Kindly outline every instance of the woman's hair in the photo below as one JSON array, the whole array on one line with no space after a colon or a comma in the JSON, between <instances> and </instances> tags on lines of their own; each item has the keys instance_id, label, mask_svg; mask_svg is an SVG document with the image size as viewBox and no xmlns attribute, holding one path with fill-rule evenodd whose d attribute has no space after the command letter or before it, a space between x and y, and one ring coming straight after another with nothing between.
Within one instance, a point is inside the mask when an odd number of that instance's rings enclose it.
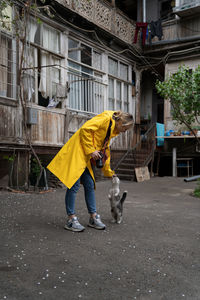
<instances>
[{"instance_id":1,"label":"woman's hair","mask_svg":"<svg viewBox=\"0 0 200 300\"><path fill-rule=\"evenodd\" d=\"M134 124L134 120L132 115L128 113L120 111L116 111L115 113L114 111L112 118L116 121L122 121L122 126L130 126L130 127Z\"/></svg>"}]
</instances>

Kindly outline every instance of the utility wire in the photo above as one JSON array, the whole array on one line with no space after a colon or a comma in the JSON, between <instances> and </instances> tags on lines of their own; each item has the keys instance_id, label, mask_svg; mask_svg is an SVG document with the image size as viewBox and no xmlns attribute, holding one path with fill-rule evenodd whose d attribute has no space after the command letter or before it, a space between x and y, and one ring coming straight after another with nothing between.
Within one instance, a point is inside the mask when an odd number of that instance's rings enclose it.
<instances>
[{"instance_id":1,"label":"utility wire","mask_svg":"<svg viewBox=\"0 0 200 300\"><path fill-rule=\"evenodd\" d=\"M95 30L87 30L75 25L72 23L66 20L61 16L58 13L51 5L48 6L54 11L55 15L59 18L65 23L73 27L78 30L81 30L88 33L93 33L95 36L98 42L105 48L110 51L114 51L111 48L106 45L102 41L98 36ZM115 51L115 53L120 54L125 53L123 52L128 52L132 53L132 54L140 59L145 63L149 65L149 66L160 79L160 80L164 80L163 79L161 76L153 66L145 57L146 56L141 55L141 54L137 49L137 47L134 47L134 50L138 53L136 54L135 52L128 48L121 51Z\"/></svg>"}]
</instances>

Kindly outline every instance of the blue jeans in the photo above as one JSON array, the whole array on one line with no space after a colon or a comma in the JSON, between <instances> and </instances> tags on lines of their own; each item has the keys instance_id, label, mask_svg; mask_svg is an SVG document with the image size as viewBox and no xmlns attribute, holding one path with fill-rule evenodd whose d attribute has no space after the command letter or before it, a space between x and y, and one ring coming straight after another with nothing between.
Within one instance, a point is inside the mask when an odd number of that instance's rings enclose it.
<instances>
[{"instance_id":1,"label":"blue jeans","mask_svg":"<svg viewBox=\"0 0 200 300\"><path fill-rule=\"evenodd\" d=\"M76 195L80 187L80 180L84 187L85 199L88 211L90 214L95 213L96 213L96 202L94 188L94 183L93 179L90 174L88 169L87 170L87 167L81 176L70 189L67 189L65 199L66 211L68 216L71 215L75 214L75 203Z\"/></svg>"}]
</instances>

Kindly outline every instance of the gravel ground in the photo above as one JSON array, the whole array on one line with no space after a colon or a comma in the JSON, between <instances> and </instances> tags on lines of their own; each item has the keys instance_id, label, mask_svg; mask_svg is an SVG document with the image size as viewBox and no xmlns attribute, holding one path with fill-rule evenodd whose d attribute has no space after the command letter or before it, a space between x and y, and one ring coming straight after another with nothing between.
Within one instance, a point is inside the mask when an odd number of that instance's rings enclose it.
<instances>
[{"instance_id":1,"label":"gravel ground","mask_svg":"<svg viewBox=\"0 0 200 300\"><path fill-rule=\"evenodd\" d=\"M83 233L74 233L63 229L66 219L64 201L65 189L52 190L44 193L16 193L0 191L1 212L0 229L0 300L22 300L26 299L35 300L41 299L58 300L73 300L77 299L96 300L182 300L200 300L200 199L193 197L192 192L197 182L184 182L183 178L163 177L156 177L141 183L122 181L121 186L121 192L126 189L128 193L124 206L124 219L120 225L111 223L111 216L108 197L108 191L111 184L109 180L97 182L96 196L98 211L101 215L102 220L107 226L106 230L100 231L87 227L88 219L89 219L85 205L82 186L77 197L76 208L80 223L87 228Z\"/></svg>"}]
</instances>

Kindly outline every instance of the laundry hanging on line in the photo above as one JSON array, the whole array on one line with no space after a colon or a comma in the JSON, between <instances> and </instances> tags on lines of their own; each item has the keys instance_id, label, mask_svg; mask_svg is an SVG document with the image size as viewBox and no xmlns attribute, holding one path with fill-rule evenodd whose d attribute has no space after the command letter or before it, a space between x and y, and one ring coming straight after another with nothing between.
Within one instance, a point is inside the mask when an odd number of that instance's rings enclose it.
<instances>
[{"instance_id":1,"label":"laundry hanging on line","mask_svg":"<svg viewBox=\"0 0 200 300\"><path fill-rule=\"evenodd\" d=\"M133 43L137 43L138 35L138 33L141 29L141 35L142 43L143 47L145 44L145 40L149 38L149 42L151 45L151 41L156 35L160 41L163 35L161 19L160 19L156 21L151 21L150 23L144 22L136 22L135 34Z\"/></svg>"},{"instance_id":2,"label":"laundry hanging on line","mask_svg":"<svg viewBox=\"0 0 200 300\"><path fill-rule=\"evenodd\" d=\"M150 25L149 23L150 31L149 40L151 44L152 37L153 39L156 35L160 41L161 40L163 35L162 26L161 19L160 19L156 21L151 21Z\"/></svg>"},{"instance_id":3,"label":"laundry hanging on line","mask_svg":"<svg viewBox=\"0 0 200 300\"><path fill-rule=\"evenodd\" d=\"M146 34L148 23L138 22L136 22L136 26L134 39L134 43L137 43L138 33L141 28L142 31L142 44L145 45Z\"/></svg>"}]
</instances>

